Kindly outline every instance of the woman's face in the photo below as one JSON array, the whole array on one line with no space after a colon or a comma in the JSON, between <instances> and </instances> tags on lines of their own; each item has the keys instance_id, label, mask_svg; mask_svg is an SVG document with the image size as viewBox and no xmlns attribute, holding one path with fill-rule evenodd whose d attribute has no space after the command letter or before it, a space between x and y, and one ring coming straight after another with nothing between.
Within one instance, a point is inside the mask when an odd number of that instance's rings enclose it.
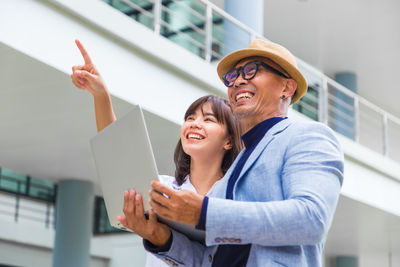
<instances>
[{"instance_id":1,"label":"woman's face","mask_svg":"<svg viewBox=\"0 0 400 267\"><path fill-rule=\"evenodd\" d=\"M203 106L196 109L195 113L187 117L181 128L181 141L184 152L195 159L198 157L205 157L212 160L215 157L223 157L226 150L232 149L230 138L227 134L227 129L226 125L220 124L216 118L212 110L211 103L207 102L203 104Z\"/></svg>"}]
</instances>

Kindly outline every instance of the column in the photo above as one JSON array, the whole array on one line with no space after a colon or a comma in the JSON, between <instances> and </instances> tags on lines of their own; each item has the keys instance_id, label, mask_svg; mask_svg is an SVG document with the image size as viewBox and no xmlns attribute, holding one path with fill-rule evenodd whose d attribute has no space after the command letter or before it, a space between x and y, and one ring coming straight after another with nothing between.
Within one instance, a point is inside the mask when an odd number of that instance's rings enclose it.
<instances>
[{"instance_id":1,"label":"column","mask_svg":"<svg viewBox=\"0 0 400 267\"><path fill-rule=\"evenodd\" d=\"M349 256L340 256L336 257L336 262L335 267L358 267L358 259L357 257Z\"/></svg>"},{"instance_id":2,"label":"column","mask_svg":"<svg viewBox=\"0 0 400 267\"><path fill-rule=\"evenodd\" d=\"M85 267L89 266L90 258L90 243L92 235L94 196L94 187L92 182L76 180L62 180L58 185L56 205L56 232L53 259L53 267Z\"/></svg>"},{"instance_id":3,"label":"column","mask_svg":"<svg viewBox=\"0 0 400 267\"><path fill-rule=\"evenodd\" d=\"M260 35L264 35L263 30L264 21L263 17L264 11L264 1L262 0L242 1L244 0L225 0L225 11L231 15L235 18L240 21ZM225 55L233 51L238 49L247 48L247 47L251 41L251 36L246 32L229 21L225 20L224 23L224 29L225 33L224 38L224 53Z\"/></svg>"},{"instance_id":4,"label":"column","mask_svg":"<svg viewBox=\"0 0 400 267\"><path fill-rule=\"evenodd\" d=\"M351 139L355 139L355 128L354 111L351 109L354 109L354 102L353 98L339 91L335 91L335 96L338 101L335 105L336 112L335 119L335 130ZM335 73L335 80L347 88L356 93L357 93L357 77L355 72L339 72Z\"/></svg>"}]
</instances>

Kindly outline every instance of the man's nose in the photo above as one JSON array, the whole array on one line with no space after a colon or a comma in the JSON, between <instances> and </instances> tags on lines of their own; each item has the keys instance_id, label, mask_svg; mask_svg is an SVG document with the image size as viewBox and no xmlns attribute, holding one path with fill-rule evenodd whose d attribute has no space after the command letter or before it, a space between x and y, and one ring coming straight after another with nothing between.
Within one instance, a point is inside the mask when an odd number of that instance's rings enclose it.
<instances>
[{"instance_id":1,"label":"man's nose","mask_svg":"<svg viewBox=\"0 0 400 267\"><path fill-rule=\"evenodd\" d=\"M235 81L233 86L237 88L238 87L241 85L244 85L248 83L248 80L244 79L242 76L242 75L241 71L240 71L236 80Z\"/></svg>"}]
</instances>

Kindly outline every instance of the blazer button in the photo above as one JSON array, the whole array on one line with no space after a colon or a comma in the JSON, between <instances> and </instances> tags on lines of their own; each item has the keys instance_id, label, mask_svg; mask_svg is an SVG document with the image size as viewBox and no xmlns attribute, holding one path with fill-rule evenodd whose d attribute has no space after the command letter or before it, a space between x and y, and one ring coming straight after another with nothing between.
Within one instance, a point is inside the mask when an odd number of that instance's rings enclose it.
<instances>
[{"instance_id":1,"label":"blazer button","mask_svg":"<svg viewBox=\"0 0 400 267\"><path fill-rule=\"evenodd\" d=\"M209 262L211 263L212 261L212 257L211 253L208 257Z\"/></svg>"}]
</instances>

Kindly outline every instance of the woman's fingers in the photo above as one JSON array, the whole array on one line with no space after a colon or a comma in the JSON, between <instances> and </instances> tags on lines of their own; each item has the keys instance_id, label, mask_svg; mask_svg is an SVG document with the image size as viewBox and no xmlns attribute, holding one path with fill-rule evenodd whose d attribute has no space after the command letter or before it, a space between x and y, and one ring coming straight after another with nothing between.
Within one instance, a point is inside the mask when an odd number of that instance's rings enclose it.
<instances>
[{"instance_id":1,"label":"woman's fingers","mask_svg":"<svg viewBox=\"0 0 400 267\"><path fill-rule=\"evenodd\" d=\"M123 210L124 212L127 211L129 198L129 191L124 191L124 203Z\"/></svg>"},{"instance_id":2,"label":"woman's fingers","mask_svg":"<svg viewBox=\"0 0 400 267\"><path fill-rule=\"evenodd\" d=\"M134 217L135 205L135 200L136 194L135 190L129 190L128 204L127 207L127 214L125 214L128 218L128 215L130 219L133 215Z\"/></svg>"},{"instance_id":3,"label":"woman's fingers","mask_svg":"<svg viewBox=\"0 0 400 267\"><path fill-rule=\"evenodd\" d=\"M89 56L89 55L86 50L80 42L79 40L75 40L75 42L83 57L85 62L85 64L93 64L90 57Z\"/></svg>"},{"instance_id":4,"label":"woman's fingers","mask_svg":"<svg viewBox=\"0 0 400 267\"><path fill-rule=\"evenodd\" d=\"M92 82L96 81L96 75L94 75L91 73L85 70L77 70L73 73L76 74L78 78L85 79Z\"/></svg>"},{"instance_id":5,"label":"woman's fingers","mask_svg":"<svg viewBox=\"0 0 400 267\"><path fill-rule=\"evenodd\" d=\"M72 67L72 71L73 73L78 70L84 70L84 65L75 65Z\"/></svg>"},{"instance_id":6,"label":"woman's fingers","mask_svg":"<svg viewBox=\"0 0 400 267\"><path fill-rule=\"evenodd\" d=\"M80 79L80 81L78 78L72 74L70 76L73 84L78 88L84 90L82 89L86 89L85 88L84 80Z\"/></svg>"},{"instance_id":7,"label":"woman's fingers","mask_svg":"<svg viewBox=\"0 0 400 267\"><path fill-rule=\"evenodd\" d=\"M117 220L121 222L124 227L128 227L128 224L125 216L119 215L117 218Z\"/></svg>"},{"instance_id":8,"label":"woman's fingers","mask_svg":"<svg viewBox=\"0 0 400 267\"><path fill-rule=\"evenodd\" d=\"M74 74L71 74L72 81L76 83L77 84L84 84L85 82L86 81L82 78L78 77L78 75L77 75L73 73Z\"/></svg>"},{"instance_id":9,"label":"woman's fingers","mask_svg":"<svg viewBox=\"0 0 400 267\"><path fill-rule=\"evenodd\" d=\"M141 195L139 194L136 195L136 200L135 215L138 219L143 220L145 219L144 215L143 200Z\"/></svg>"},{"instance_id":10,"label":"woman's fingers","mask_svg":"<svg viewBox=\"0 0 400 267\"><path fill-rule=\"evenodd\" d=\"M153 209L150 209L148 213L149 213L149 222L152 223L157 223L157 219L156 214Z\"/></svg>"}]
</instances>

